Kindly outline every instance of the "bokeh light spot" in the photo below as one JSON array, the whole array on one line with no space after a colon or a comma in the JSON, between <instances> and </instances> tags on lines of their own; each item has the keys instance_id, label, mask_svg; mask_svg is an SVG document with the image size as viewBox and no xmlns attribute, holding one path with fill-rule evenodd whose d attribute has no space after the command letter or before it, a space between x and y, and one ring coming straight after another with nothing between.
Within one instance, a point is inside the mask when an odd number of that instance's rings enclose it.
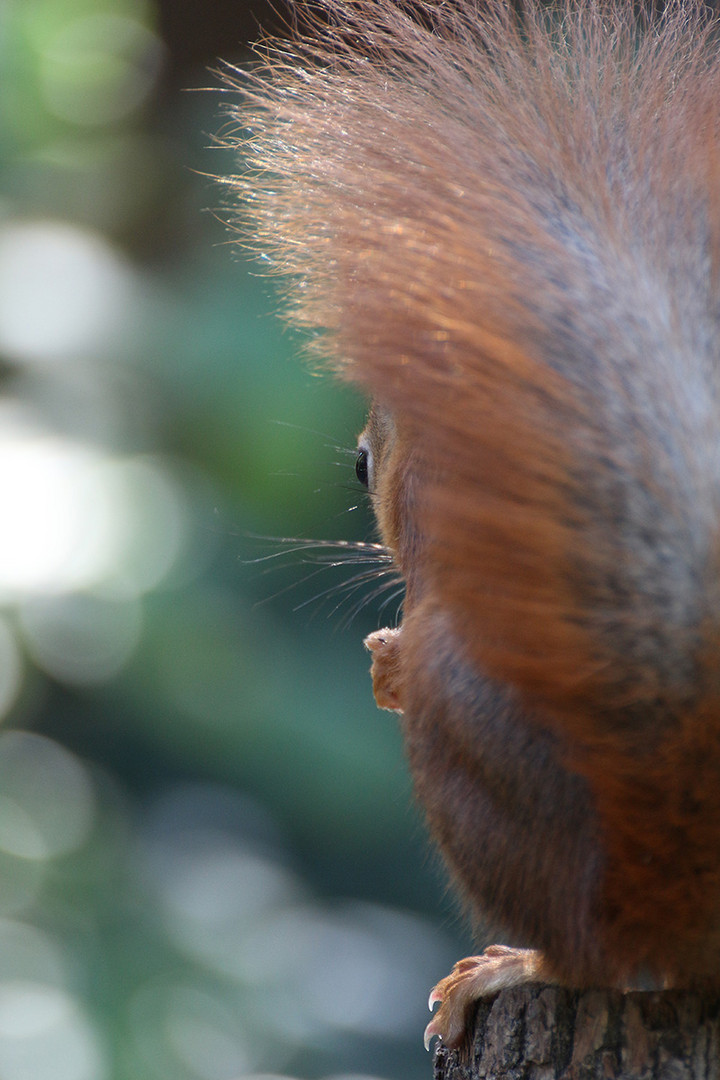
<instances>
[{"instance_id":1,"label":"bokeh light spot","mask_svg":"<svg viewBox=\"0 0 720 1080\"><path fill-rule=\"evenodd\" d=\"M28 855L28 849L38 855L42 848L47 856L59 856L77 848L85 841L93 823L95 808L94 789L87 770L75 756L48 738L24 731L9 731L0 735L0 790L6 803L14 803L14 813L4 817L0 831L0 850Z\"/></svg>"},{"instance_id":2,"label":"bokeh light spot","mask_svg":"<svg viewBox=\"0 0 720 1080\"><path fill-rule=\"evenodd\" d=\"M0 951L2 976L3 980L15 980L59 986L63 986L66 978L65 961L58 946L48 934L34 926L12 919L0 918Z\"/></svg>"},{"instance_id":3,"label":"bokeh light spot","mask_svg":"<svg viewBox=\"0 0 720 1080\"><path fill-rule=\"evenodd\" d=\"M144 102L153 86L159 70L163 51L160 39L137 20L119 14L99 13L82 17L64 25L45 47L40 72L48 109L61 119L80 125L103 125L121 120Z\"/></svg>"},{"instance_id":4,"label":"bokeh light spot","mask_svg":"<svg viewBox=\"0 0 720 1080\"><path fill-rule=\"evenodd\" d=\"M68 596L40 598L26 602L21 608L21 623L29 653L40 667L59 680L81 685L93 685L105 682L119 673L132 655L140 638L142 623L140 603L130 600L118 601L91 595L74 594Z\"/></svg>"},{"instance_id":5,"label":"bokeh light spot","mask_svg":"<svg viewBox=\"0 0 720 1080\"><path fill-rule=\"evenodd\" d=\"M114 330L119 330L131 304L134 283L132 273L107 242L95 235L64 223L43 221L5 226L0 233L0 349L17 361L42 362L88 354Z\"/></svg>"},{"instance_id":6,"label":"bokeh light spot","mask_svg":"<svg viewBox=\"0 0 720 1080\"><path fill-rule=\"evenodd\" d=\"M27 594L45 594L77 588L101 578L106 572L110 554L114 554L111 508L98 466L98 454L89 447L13 425L6 412L5 417L9 422L0 436L0 500L4 509L4 527L0 536L0 594L12 602Z\"/></svg>"},{"instance_id":7,"label":"bokeh light spot","mask_svg":"<svg viewBox=\"0 0 720 1080\"><path fill-rule=\"evenodd\" d=\"M43 859L47 857L48 851L41 834L32 818L22 806L12 799L0 793L0 849L10 855L14 855L25 859Z\"/></svg>"},{"instance_id":8,"label":"bokeh light spot","mask_svg":"<svg viewBox=\"0 0 720 1080\"><path fill-rule=\"evenodd\" d=\"M103 1080L107 1072L96 1036L76 1000L64 990L44 984L20 980L0 982L0 1074L4 1080Z\"/></svg>"},{"instance_id":9,"label":"bokeh light spot","mask_svg":"<svg viewBox=\"0 0 720 1080\"><path fill-rule=\"evenodd\" d=\"M43 860L22 858L13 853L7 852L0 847L0 914L7 916L26 916L36 903L47 875L47 862ZM14 849L17 845L17 836L5 839ZM5 833L10 831L6 825Z\"/></svg>"},{"instance_id":10,"label":"bokeh light spot","mask_svg":"<svg viewBox=\"0 0 720 1080\"><path fill-rule=\"evenodd\" d=\"M0 600L7 602L84 590L101 584L114 587L116 596L130 599L156 586L174 565L187 531L188 517L182 492L159 458L140 457L110 458L93 446L52 435L29 425L11 401L0 405L0 499L4 512L4 526L0 539ZM0 716L5 696L12 697L10 683L4 692L0 677ZM0 630L0 657L5 648ZM16 669L8 667L8 678Z\"/></svg>"},{"instance_id":11,"label":"bokeh light spot","mask_svg":"<svg viewBox=\"0 0 720 1080\"><path fill-rule=\"evenodd\" d=\"M117 563L114 569L115 583L120 591L135 596L148 591L159 585L173 566L181 550L188 526L188 514L179 485L172 480L169 472L162 460L149 457L137 457L110 462L105 466L102 486L114 508L112 533L117 550Z\"/></svg>"}]
</instances>

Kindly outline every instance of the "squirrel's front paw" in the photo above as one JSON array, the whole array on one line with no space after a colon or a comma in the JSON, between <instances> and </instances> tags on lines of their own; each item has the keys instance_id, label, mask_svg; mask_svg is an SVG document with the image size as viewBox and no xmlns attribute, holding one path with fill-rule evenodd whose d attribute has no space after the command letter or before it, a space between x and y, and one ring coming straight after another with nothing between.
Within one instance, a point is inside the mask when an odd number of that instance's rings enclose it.
<instances>
[{"instance_id":1,"label":"squirrel's front paw","mask_svg":"<svg viewBox=\"0 0 720 1080\"><path fill-rule=\"evenodd\" d=\"M424 1038L425 1048L429 1050L431 1038L437 1035L448 1048L454 1049L460 1046L464 1040L471 1005L474 1001L491 996L501 990L518 984L542 980L547 981L548 975L543 969L543 955L535 950L511 948L503 945L494 945L487 948L482 955L465 958L455 965L450 975L441 980L432 990L429 1000L430 1010L438 1002L440 1007L426 1028Z\"/></svg>"},{"instance_id":2,"label":"squirrel's front paw","mask_svg":"<svg viewBox=\"0 0 720 1080\"><path fill-rule=\"evenodd\" d=\"M371 674L373 682L373 691L377 705L381 708L402 712L403 708L401 686L400 661L400 652L402 628L396 629L384 629L373 632L364 639L364 645L372 654Z\"/></svg>"}]
</instances>

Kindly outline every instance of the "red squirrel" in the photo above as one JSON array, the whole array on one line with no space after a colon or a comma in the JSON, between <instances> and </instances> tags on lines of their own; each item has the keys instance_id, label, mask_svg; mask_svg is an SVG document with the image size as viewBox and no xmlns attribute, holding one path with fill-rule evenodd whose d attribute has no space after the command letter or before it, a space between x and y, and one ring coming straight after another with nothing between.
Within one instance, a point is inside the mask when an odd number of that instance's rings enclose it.
<instances>
[{"instance_id":1,"label":"red squirrel","mask_svg":"<svg viewBox=\"0 0 720 1080\"><path fill-rule=\"evenodd\" d=\"M511 944L461 962L430 996L441 1005L426 1031L453 1046L461 1042L469 1002L520 980L549 980L572 986L627 986L642 976L677 987L720 985L720 42L713 12L694 0L671 0L663 6L614 0L523 0L321 0L322 16L290 45L269 45L263 65L244 77L238 123L249 131L250 172L235 182L248 194L260 245L290 282L291 313L340 376L363 389L374 403L358 449L358 472L370 491L381 536L407 585L401 626L370 635L376 698L400 713L414 785L431 832L469 911Z\"/></svg>"}]
</instances>

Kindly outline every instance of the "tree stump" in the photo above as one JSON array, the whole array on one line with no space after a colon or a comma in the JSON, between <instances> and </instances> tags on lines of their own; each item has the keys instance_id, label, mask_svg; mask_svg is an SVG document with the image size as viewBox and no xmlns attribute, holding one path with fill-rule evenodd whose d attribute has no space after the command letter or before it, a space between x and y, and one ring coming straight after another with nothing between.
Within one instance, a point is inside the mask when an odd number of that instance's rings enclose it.
<instances>
[{"instance_id":1,"label":"tree stump","mask_svg":"<svg viewBox=\"0 0 720 1080\"><path fill-rule=\"evenodd\" d=\"M595 991L579 992L548 985L529 985L504 991L495 997L479 1003L474 1023L470 1023L471 1043L465 1053L436 1047L434 1080L602 1080L720 1080L720 995L702 995L687 991L643 992Z\"/></svg>"}]
</instances>

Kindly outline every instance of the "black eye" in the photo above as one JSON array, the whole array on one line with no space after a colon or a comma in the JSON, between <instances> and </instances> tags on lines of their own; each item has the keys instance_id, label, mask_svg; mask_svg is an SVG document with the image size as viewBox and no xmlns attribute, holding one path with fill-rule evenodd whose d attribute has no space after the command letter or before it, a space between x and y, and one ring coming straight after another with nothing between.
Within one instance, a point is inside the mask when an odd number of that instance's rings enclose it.
<instances>
[{"instance_id":1,"label":"black eye","mask_svg":"<svg viewBox=\"0 0 720 1080\"><path fill-rule=\"evenodd\" d=\"M369 483L369 473L368 452L364 449L360 449L357 455L355 465L355 470L357 478L363 486L368 487Z\"/></svg>"}]
</instances>

